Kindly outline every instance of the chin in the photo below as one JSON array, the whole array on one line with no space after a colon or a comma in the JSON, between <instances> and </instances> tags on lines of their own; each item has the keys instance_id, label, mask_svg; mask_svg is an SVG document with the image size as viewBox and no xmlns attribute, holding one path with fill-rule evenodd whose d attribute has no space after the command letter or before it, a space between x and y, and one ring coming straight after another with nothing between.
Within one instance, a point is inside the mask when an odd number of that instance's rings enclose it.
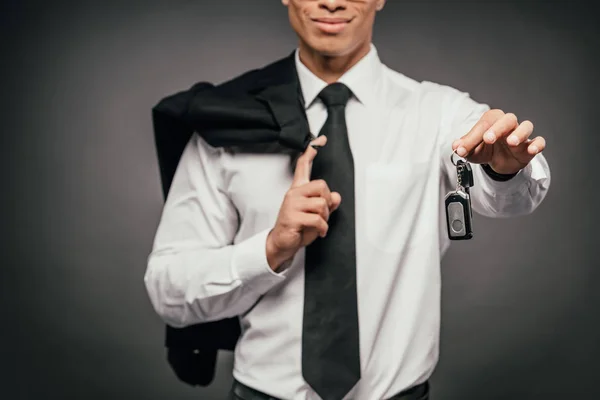
<instances>
[{"instance_id":1,"label":"chin","mask_svg":"<svg viewBox=\"0 0 600 400\"><path fill-rule=\"evenodd\" d=\"M342 56L347 54L352 51L353 47L347 41L340 38L325 38L309 41L308 43L312 49L323 56L332 57Z\"/></svg>"}]
</instances>

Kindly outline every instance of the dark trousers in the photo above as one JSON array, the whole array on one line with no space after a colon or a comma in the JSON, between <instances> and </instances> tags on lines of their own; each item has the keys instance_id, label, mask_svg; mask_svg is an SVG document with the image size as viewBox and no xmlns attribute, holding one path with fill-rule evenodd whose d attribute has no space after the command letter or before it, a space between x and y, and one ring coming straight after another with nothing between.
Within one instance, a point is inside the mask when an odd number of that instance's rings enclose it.
<instances>
[{"instance_id":1,"label":"dark trousers","mask_svg":"<svg viewBox=\"0 0 600 400\"><path fill-rule=\"evenodd\" d=\"M254 389L250 388L234 379L234 381L229 396L229 400L281 400L258 391ZM387 400L429 400L429 383L427 381L421 384L397 394Z\"/></svg>"}]
</instances>

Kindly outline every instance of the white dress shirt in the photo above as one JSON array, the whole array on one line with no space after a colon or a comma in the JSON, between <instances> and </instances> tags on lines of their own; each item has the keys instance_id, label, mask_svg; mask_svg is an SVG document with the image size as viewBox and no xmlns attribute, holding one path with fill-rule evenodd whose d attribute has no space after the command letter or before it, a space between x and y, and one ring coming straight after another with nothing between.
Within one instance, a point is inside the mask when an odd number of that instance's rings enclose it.
<instances>
[{"instance_id":1,"label":"white dress shirt","mask_svg":"<svg viewBox=\"0 0 600 400\"><path fill-rule=\"evenodd\" d=\"M473 101L468 94L434 82L418 82L388 68L380 60L374 45L369 53L340 79L353 93L346 110L349 139L354 158L356 189L356 248L361 367L362 378L345 399L382 400L429 378L438 360L440 321L440 259L449 246L444 208L444 196L456 186L456 170L450 160L452 142L470 130L489 106ZM266 260L266 236L275 224L283 198L292 183L289 154L234 154L210 146L195 133L185 149L166 202L144 279L153 307L165 322L175 327L239 316L243 332L234 353L234 378L251 387L281 399L312 400L320 399L303 379L301 368L301 346L305 252L302 248L282 271L272 272ZM478 165L473 166L475 185L471 190L473 211L489 217L509 217L531 213L545 197L550 183L550 168L540 153L517 176L506 182L492 181ZM328 114L317 95L327 85L301 63L296 51L296 63L311 131L318 134Z\"/></svg>"}]
</instances>

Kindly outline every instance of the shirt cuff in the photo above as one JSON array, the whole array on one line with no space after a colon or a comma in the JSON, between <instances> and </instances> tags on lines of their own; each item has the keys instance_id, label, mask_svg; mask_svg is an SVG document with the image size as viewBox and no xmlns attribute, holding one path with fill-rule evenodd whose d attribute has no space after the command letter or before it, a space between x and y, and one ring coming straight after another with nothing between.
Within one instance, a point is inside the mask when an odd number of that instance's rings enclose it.
<instances>
[{"instance_id":1,"label":"shirt cuff","mask_svg":"<svg viewBox=\"0 0 600 400\"><path fill-rule=\"evenodd\" d=\"M232 269L233 275L241 281L242 285L261 294L265 293L273 287L284 280L286 276L286 271L276 272L269 266L266 253L266 242L270 229L262 231L247 239L235 245L232 260Z\"/></svg>"},{"instance_id":2,"label":"shirt cuff","mask_svg":"<svg viewBox=\"0 0 600 400\"><path fill-rule=\"evenodd\" d=\"M530 163L511 178L506 180L498 180L491 177L480 164L481 177L484 177L482 184L492 193L496 195L510 195L520 193L524 190L527 190L532 174L532 164Z\"/></svg>"},{"instance_id":3,"label":"shirt cuff","mask_svg":"<svg viewBox=\"0 0 600 400\"><path fill-rule=\"evenodd\" d=\"M481 164L481 167L486 174L491 178L494 180L499 181L507 181L511 179L519 173L503 174L501 174L494 171L489 164Z\"/></svg>"}]
</instances>

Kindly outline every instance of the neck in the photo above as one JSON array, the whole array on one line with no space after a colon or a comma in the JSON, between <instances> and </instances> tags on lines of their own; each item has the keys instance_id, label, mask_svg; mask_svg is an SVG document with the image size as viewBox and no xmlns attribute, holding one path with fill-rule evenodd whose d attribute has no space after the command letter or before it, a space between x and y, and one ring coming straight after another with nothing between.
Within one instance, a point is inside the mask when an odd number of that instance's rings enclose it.
<instances>
[{"instance_id":1,"label":"neck","mask_svg":"<svg viewBox=\"0 0 600 400\"><path fill-rule=\"evenodd\" d=\"M332 56L324 55L311 48L305 43L301 41L299 47L299 56L301 61L311 72L324 81L329 84L336 82L340 77L362 59L370 50L370 41L367 41L356 49L342 56Z\"/></svg>"}]
</instances>

